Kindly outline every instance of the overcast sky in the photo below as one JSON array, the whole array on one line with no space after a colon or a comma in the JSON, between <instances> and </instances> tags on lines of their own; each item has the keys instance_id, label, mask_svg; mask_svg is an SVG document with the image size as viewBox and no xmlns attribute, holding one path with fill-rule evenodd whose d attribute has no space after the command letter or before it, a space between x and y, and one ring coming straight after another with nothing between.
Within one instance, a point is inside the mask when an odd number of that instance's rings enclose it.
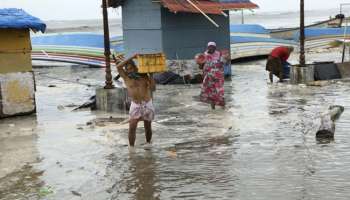
<instances>
[{"instance_id":1,"label":"overcast sky","mask_svg":"<svg viewBox=\"0 0 350 200\"><path fill-rule=\"evenodd\" d=\"M6 8L11 7L22 8L31 14L36 16L44 20L52 20L85 19L92 19L101 18L101 11L100 7L101 3L101 0L0 0L0 8ZM282 11L295 11L299 9L299 0L251 0L260 6L260 8L257 12ZM350 3L350 0L331 0L333 1L325 0L305 0L307 10L321 9L338 8L340 3ZM117 17L121 14L115 9L109 13L111 17Z\"/></svg>"}]
</instances>

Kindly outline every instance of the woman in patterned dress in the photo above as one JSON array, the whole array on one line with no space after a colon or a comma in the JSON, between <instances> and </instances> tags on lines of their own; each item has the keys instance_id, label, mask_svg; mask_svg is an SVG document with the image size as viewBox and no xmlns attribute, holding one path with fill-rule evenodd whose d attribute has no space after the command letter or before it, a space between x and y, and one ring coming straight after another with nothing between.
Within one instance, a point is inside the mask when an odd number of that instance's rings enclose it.
<instances>
[{"instance_id":1,"label":"woman in patterned dress","mask_svg":"<svg viewBox=\"0 0 350 200\"><path fill-rule=\"evenodd\" d=\"M217 51L215 42L209 42L207 50L202 57L203 80L200 97L200 101L210 104L212 109L215 109L215 105L225 107L224 90L224 64L221 52ZM198 62L198 57L197 60Z\"/></svg>"}]
</instances>

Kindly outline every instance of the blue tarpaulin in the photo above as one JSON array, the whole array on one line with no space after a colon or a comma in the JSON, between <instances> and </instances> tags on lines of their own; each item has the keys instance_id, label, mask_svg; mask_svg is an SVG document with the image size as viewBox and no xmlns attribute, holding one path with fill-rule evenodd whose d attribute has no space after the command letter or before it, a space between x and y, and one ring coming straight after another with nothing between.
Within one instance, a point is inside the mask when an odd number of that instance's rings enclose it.
<instances>
[{"instance_id":1,"label":"blue tarpaulin","mask_svg":"<svg viewBox=\"0 0 350 200\"><path fill-rule=\"evenodd\" d=\"M35 36L31 38L33 46L43 45L60 46L65 46L91 48L104 48L104 37L102 34L88 33L62 33L58 34L52 34L41 36ZM114 37L110 38L111 42L111 48L119 52L120 52L124 51L123 44L123 37L121 36L116 36L118 37Z\"/></svg>"},{"instance_id":2,"label":"blue tarpaulin","mask_svg":"<svg viewBox=\"0 0 350 200\"><path fill-rule=\"evenodd\" d=\"M31 29L35 31L38 31L45 32L46 28L46 24L38 18L32 16L27 13L24 10L20 9L12 8L9 8L5 9L0 9L0 29L9 29L7 28L16 29Z\"/></svg>"},{"instance_id":3,"label":"blue tarpaulin","mask_svg":"<svg viewBox=\"0 0 350 200\"><path fill-rule=\"evenodd\" d=\"M232 24L234 25L230 25L230 32L233 33L242 33L259 34L270 34L270 32L262 26L261 25L253 24Z\"/></svg>"}]
</instances>

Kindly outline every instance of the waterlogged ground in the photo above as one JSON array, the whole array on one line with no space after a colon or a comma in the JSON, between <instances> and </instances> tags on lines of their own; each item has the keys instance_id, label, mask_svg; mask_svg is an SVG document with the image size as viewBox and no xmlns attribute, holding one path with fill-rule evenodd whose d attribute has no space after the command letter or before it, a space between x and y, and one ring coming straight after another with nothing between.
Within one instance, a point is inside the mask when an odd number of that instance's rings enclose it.
<instances>
[{"instance_id":1,"label":"waterlogged ground","mask_svg":"<svg viewBox=\"0 0 350 200\"><path fill-rule=\"evenodd\" d=\"M52 200L71 199L104 200L125 199L140 200L163 199L193 199L290 200L301 199L314 200L342 199L346 200L350 198L350 138L348 131L350 127L350 83L339 82L323 87L292 86L285 84L267 84L267 76L264 71L264 61L235 65L233 81L226 83L227 108L211 111L207 105L198 102L199 86L159 86L154 99L158 114L154 124L154 142L151 150L143 150L144 137L142 125L138 131L136 153L129 153L127 146L127 113L107 114L87 111L72 112L74 106L87 100L94 92L94 86L101 84L104 76L102 70L77 67L61 67L36 69L37 79L37 98L38 112L36 116L0 120L0 199L12 200L23 199L47 199ZM346 110L338 122L335 140L318 142L314 137L319 115L334 103L345 106ZM313 57L319 60L325 57L317 55ZM66 82L52 78L71 80ZM73 84L77 80L82 84Z\"/></svg>"}]
</instances>

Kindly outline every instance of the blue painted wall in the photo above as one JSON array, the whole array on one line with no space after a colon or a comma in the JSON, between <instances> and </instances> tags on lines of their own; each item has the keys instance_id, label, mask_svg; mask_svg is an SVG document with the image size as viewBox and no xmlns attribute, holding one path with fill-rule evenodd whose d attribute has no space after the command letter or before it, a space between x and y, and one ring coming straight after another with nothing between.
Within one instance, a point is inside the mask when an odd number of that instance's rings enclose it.
<instances>
[{"instance_id":1,"label":"blue painted wall","mask_svg":"<svg viewBox=\"0 0 350 200\"><path fill-rule=\"evenodd\" d=\"M194 55L205 50L208 42L211 41L215 41L220 49L230 49L230 42L229 17L225 17L222 15L208 15L221 27L217 28L201 14L187 13L173 13L162 7L162 29L163 49L169 59L193 59Z\"/></svg>"},{"instance_id":2,"label":"blue painted wall","mask_svg":"<svg viewBox=\"0 0 350 200\"><path fill-rule=\"evenodd\" d=\"M127 0L122 8L123 32L125 48L127 55L131 55L135 53L149 53L162 52L162 43L161 20L161 5L158 3L154 3L150 0Z\"/></svg>"},{"instance_id":3,"label":"blue painted wall","mask_svg":"<svg viewBox=\"0 0 350 200\"><path fill-rule=\"evenodd\" d=\"M218 29L203 16L199 14L187 13L173 13L164 8L158 3L154 3L150 0L128 0L123 7L123 26L125 45L128 56L134 53L145 53L164 52L168 59L193 59L194 55L205 50L206 46L209 41L215 41L220 49L230 49L230 41L229 18L221 15L210 15L211 18L221 26Z\"/></svg>"}]
</instances>

